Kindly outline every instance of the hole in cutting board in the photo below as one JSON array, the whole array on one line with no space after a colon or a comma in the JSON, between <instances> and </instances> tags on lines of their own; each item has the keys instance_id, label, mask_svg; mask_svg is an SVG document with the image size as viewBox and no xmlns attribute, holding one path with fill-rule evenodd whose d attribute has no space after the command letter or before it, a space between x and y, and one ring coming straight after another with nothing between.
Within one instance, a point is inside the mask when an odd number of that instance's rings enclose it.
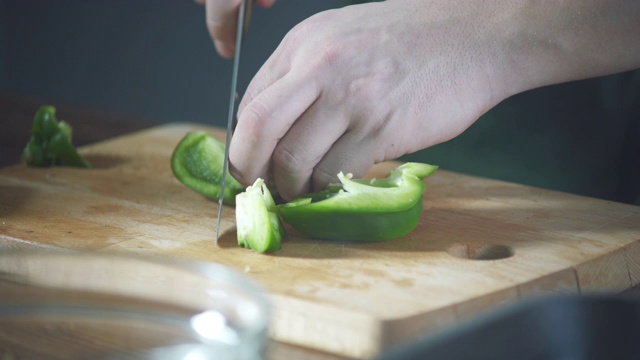
<instances>
[{"instance_id":1,"label":"hole in cutting board","mask_svg":"<svg viewBox=\"0 0 640 360\"><path fill-rule=\"evenodd\" d=\"M510 247L505 245L495 244L473 243L459 243L453 245L447 249L447 253L452 256L459 258L473 260L496 260L508 258L513 256L516 252Z\"/></svg>"}]
</instances>

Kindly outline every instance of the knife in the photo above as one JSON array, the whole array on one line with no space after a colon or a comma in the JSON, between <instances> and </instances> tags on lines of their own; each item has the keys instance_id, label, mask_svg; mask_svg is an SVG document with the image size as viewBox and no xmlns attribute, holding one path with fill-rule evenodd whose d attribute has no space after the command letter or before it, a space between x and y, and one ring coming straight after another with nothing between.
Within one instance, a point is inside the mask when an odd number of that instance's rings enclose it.
<instances>
[{"instance_id":1,"label":"knife","mask_svg":"<svg viewBox=\"0 0 640 360\"><path fill-rule=\"evenodd\" d=\"M223 201L229 162L229 149L232 132L235 106L237 95L236 91L237 83L238 71L240 60L240 54L244 31L248 24L252 4L252 0L242 0L240 6L238 14L236 42L234 55L232 75L228 117L227 121L226 138L226 143L224 157L223 171L221 183L221 189L219 197L219 206L217 219L216 236L215 243L217 247L220 232L220 228L223 205Z\"/></svg>"}]
</instances>

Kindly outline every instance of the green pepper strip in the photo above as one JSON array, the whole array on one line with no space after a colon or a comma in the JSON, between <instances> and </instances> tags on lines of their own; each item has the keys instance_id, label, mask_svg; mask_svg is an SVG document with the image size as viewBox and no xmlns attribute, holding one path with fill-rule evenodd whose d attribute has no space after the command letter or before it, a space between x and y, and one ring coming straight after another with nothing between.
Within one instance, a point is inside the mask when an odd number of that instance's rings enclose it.
<instances>
[{"instance_id":1,"label":"green pepper strip","mask_svg":"<svg viewBox=\"0 0 640 360\"><path fill-rule=\"evenodd\" d=\"M42 106L37 112L33 123L31 137L23 152L22 159L27 165L43 167L48 166L66 166L86 168L91 168L90 163L80 155L72 144L71 133L71 127L66 123L62 121L58 122L55 117L55 108L52 106Z\"/></svg>"},{"instance_id":2,"label":"green pepper strip","mask_svg":"<svg viewBox=\"0 0 640 360\"><path fill-rule=\"evenodd\" d=\"M236 196L236 215L237 237L239 246L252 249L257 252L270 252L279 250L281 245L281 239L285 235L285 231L276 212L276 205L272 196L263 179L258 178L254 184L241 193Z\"/></svg>"},{"instance_id":3,"label":"green pepper strip","mask_svg":"<svg viewBox=\"0 0 640 360\"><path fill-rule=\"evenodd\" d=\"M422 197L425 187L422 179L431 175L438 166L416 163L406 163L393 170L387 178L368 180L353 180L342 173L338 174L341 184L332 184L325 190L278 206L278 211L284 220L299 231L311 237L334 240L359 241L381 241L404 236L414 229L420 218L422 211Z\"/></svg>"},{"instance_id":4,"label":"green pepper strip","mask_svg":"<svg viewBox=\"0 0 640 360\"><path fill-rule=\"evenodd\" d=\"M203 131L194 131L188 133L178 144L174 150L171 160L171 169L178 180L191 189L209 198L216 200L219 198L221 187L222 171L224 159L224 144L207 133ZM223 201L224 204L231 205L235 204L235 196L244 190L242 185L227 173L226 186Z\"/></svg>"}]
</instances>

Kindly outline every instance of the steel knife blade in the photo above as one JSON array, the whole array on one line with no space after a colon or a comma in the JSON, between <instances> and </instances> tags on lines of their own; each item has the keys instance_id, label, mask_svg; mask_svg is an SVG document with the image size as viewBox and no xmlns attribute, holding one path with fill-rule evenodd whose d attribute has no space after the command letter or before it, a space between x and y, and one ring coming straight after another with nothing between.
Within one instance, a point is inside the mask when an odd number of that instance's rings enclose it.
<instances>
[{"instance_id":1,"label":"steel knife blade","mask_svg":"<svg viewBox=\"0 0 640 360\"><path fill-rule=\"evenodd\" d=\"M217 245L220 233L220 229L223 206L223 201L229 162L229 152L230 142L232 134L233 122L235 115L235 105L237 98L237 81L243 37L245 31L248 24L252 4L252 0L242 0L238 14L237 30L233 64L229 105L229 111L227 121L226 137L222 179L220 185L219 206L217 219L216 236L215 244Z\"/></svg>"}]
</instances>

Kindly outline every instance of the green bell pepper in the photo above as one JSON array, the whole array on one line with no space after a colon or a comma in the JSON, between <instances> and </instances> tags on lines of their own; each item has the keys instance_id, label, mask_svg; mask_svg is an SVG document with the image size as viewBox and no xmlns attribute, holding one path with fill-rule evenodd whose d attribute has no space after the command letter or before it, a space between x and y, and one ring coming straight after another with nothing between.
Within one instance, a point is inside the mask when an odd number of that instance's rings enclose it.
<instances>
[{"instance_id":1,"label":"green bell pepper","mask_svg":"<svg viewBox=\"0 0 640 360\"><path fill-rule=\"evenodd\" d=\"M44 167L49 166L65 166L87 168L91 167L90 163L78 153L72 142L72 131L70 125L62 121L56 120L55 113L55 107L51 106L42 106L36 114L33 123L31 137L24 150L21 159L23 162L30 166Z\"/></svg>"},{"instance_id":2,"label":"green bell pepper","mask_svg":"<svg viewBox=\"0 0 640 360\"><path fill-rule=\"evenodd\" d=\"M351 241L381 241L404 236L414 229L420 218L422 211L422 196L426 186L421 179L430 176L438 166L418 163L405 163L392 171L387 178L367 180L361 179L351 179L351 175L337 174L341 184L332 184L324 190L278 206L277 209L284 221L306 235L316 238Z\"/></svg>"},{"instance_id":3,"label":"green bell pepper","mask_svg":"<svg viewBox=\"0 0 640 360\"><path fill-rule=\"evenodd\" d=\"M285 231L276 212L276 205L264 180L259 178L253 185L248 187L245 192L241 193L236 196L236 221L238 245L242 247L249 248L261 253L275 251L280 249L281 240L285 233Z\"/></svg>"},{"instance_id":4,"label":"green bell pepper","mask_svg":"<svg viewBox=\"0 0 640 360\"><path fill-rule=\"evenodd\" d=\"M171 159L171 169L178 180L191 189L207 197L215 200L219 198L221 190L220 186L223 172L224 154L225 144L203 131L194 131L186 134L173 151ZM236 195L244 190L243 186L228 173L227 174L223 203L229 205L234 205Z\"/></svg>"}]
</instances>

